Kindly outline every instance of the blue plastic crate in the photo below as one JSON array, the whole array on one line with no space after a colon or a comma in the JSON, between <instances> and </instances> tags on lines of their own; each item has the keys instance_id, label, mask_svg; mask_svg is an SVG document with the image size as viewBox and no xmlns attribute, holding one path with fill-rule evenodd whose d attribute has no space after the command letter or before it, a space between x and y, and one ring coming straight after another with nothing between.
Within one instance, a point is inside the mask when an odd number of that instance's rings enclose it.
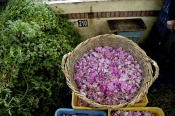
<instances>
[{"instance_id":1,"label":"blue plastic crate","mask_svg":"<svg viewBox=\"0 0 175 116\"><path fill-rule=\"evenodd\" d=\"M134 19L121 19L111 20L107 20L108 25L110 32L114 32L112 33L123 36L133 41L138 44L141 38L142 32L143 31L147 29L145 28L147 28L145 24L141 18L136 18Z\"/></svg>"},{"instance_id":2,"label":"blue plastic crate","mask_svg":"<svg viewBox=\"0 0 175 116\"><path fill-rule=\"evenodd\" d=\"M115 34L123 36L133 41L138 44L141 38L142 32L143 31L131 31L133 32L129 31L131 32L118 32Z\"/></svg>"},{"instance_id":3,"label":"blue plastic crate","mask_svg":"<svg viewBox=\"0 0 175 116\"><path fill-rule=\"evenodd\" d=\"M54 116L107 116L107 113L105 111L101 111L89 110L78 110L63 108L59 108L61 109L57 109Z\"/></svg>"}]
</instances>

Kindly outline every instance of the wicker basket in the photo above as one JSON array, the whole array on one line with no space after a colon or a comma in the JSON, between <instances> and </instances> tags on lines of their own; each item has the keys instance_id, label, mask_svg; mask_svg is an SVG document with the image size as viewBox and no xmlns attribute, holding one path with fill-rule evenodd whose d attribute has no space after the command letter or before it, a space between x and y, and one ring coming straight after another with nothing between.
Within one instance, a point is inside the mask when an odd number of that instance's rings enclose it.
<instances>
[{"instance_id":1,"label":"wicker basket","mask_svg":"<svg viewBox=\"0 0 175 116\"><path fill-rule=\"evenodd\" d=\"M104 35L100 35L86 40L78 45L73 51L69 53L64 55L62 61L62 70L64 73L66 77L67 83L68 85L71 89L77 96L91 105L91 106L99 108L109 108L113 109L128 106L132 106L136 103L140 101L143 97L143 96L147 94L149 88L156 79L158 77L159 69L157 63L147 56L145 52L135 43L133 41L126 38L122 36L111 34L106 34ZM86 53L90 50L100 46L109 46L113 47L117 49L117 48L121 47L125 50L129 52L133 55L134 59L137 60L140 65L140 68L142 71L143 80L140 86L140 88L138 92L135 97L128 102L124 103L125 104L111 105L103 105L95 102L89 99L80 93L76 83L74 79L73 80L74 70L74 66L79 59L80 58L82 57L84 53Z\"/></svg>"}]
</instances>

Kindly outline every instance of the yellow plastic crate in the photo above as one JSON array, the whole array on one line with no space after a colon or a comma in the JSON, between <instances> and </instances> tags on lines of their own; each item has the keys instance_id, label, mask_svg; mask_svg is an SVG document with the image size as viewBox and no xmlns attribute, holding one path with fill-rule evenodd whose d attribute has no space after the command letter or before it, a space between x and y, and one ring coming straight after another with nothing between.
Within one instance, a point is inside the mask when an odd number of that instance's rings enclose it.
<instances>
[{"instance_id":1,"label":"yellow plastic crate","mask_svg":"<svg viewBox=\"0 0 175 116\"><path fill-rule=\"evenodd\" d=\"M71 104L73 109L82 110L107 110L107 108L94 108L83 106L77 106L77 101L78 97L73 91L72 94L72 100Z\"/></svg>"},{"instance_id":2,"label":"yellow plastic crate","mask_svg":"<svg viewBox=\"0 0 175 116\"><path fill-rule=\"evenodd\" d=\"M145 95L140 102L139 102L133 105L135 106L132 107L145 107L148 103L148 99L146 95Z\"/></svg>"},{"instance_id":3,"label":"yellow plastic crate","mask_svg":"<svg viewBox=\"0 0 175 116\"><path fill-rule=\"evenodd\" d=\"M78 96L73 92L72 93L72 100L71 104L73 109L77 109L81 110L85 109L83 110L105 110L108 108L94 108L83 106L77 106L76 102L77 103ZM147 96L144 96L140 102L136 103L133 107L145 107L148 103L148 101Z\"/></svg>"},{"instance_id":4,"label":"yellow plastic crate","mask_svg":"<svg viewBox=\"0 0 175 116\"><path fill-rule=\"evenodd\" d=\"M111 112L114 111L120 110L131 111L148 111L153 113L154 115L155 116L165 116L163 111L161 111L163 110L157 107L127 107L125 108L118 108L114 110L109 109L108 112L108 116L111 116Z\"/></svg>"}]
</instances>

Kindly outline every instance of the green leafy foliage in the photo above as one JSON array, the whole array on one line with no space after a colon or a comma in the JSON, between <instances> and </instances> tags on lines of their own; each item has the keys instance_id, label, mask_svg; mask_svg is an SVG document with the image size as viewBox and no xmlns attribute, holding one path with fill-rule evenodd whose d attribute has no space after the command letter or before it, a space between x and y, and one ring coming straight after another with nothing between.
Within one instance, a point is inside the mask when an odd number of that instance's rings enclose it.
<instances>
[{"instance_id":1,"label":"green leafy foliage","mask_svg":"<svg viewBox=\"0 0 175 116\"><path fill-rule=\"evenodd\" d=\"M1 17L0 24L0 115L3 116L11 115L34 116L48 116L53 114L57 108L61 107L65 104L66 100L66 96L70 94L69 88L66 84L65 80L64 75L61 70L61 62L63 55L71 51L80 41L80 37L78 32L74 28L72 23L68 22L67 18L61 15L60 12L53 12L50 8L48 4L37 2L30 0L11 0L7 5L5 9L0 16Z\"/></svg>"}]
</instances>

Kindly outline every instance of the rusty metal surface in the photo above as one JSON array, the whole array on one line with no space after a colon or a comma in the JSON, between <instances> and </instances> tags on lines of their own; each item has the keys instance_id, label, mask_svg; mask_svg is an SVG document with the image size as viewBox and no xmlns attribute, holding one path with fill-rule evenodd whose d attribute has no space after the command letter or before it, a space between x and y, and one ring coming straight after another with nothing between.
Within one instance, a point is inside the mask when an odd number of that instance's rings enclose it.
<instances>
[{"instance_id":1,"label":"rusty metal surface","mask_svg":"<svg viewBox=\"0 0 175 116\"><path fill-rule=\"evenodd\" d=\"M110 32L118 32L133 31L141 31L146 29L146 27L142 19L140 18L136 18L138 19L123 19L113 20L109 20L107 21Z\"/></svg>"}]
</instances>

